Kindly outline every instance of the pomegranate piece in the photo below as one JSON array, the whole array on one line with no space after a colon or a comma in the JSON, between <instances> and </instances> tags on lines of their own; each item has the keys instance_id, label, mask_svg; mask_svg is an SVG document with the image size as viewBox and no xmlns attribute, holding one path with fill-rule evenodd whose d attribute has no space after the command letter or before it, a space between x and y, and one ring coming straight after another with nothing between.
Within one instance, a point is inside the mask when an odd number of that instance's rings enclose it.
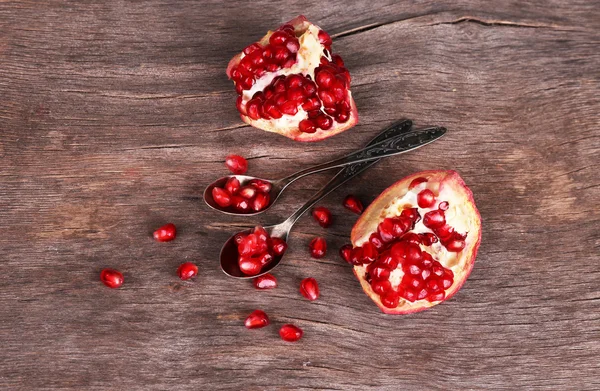
<instances>
[{"instance_id":1,"label":"pomegranate piece","mask_svg":"<svg viewBox=\"0 0 600 391\"><path fill-rule=\"evenodd\" d=\"M310 252L312 257L318 259L319 259L325 256L327 248L327 245L325 239L321 237L316 237L310 242L309 247Z\"/></svg>"},{"instance_id":2,"label":"pomegranate piece","mask_svg":"<svg viewBox=\"0 0 600 391\"><path fill-rule=\"evenodd\" d=\"M255 288L260 290L264 290L276 288L278 284L277 285L277 281L276 277L271 274L268 273L261 276L254 278L253 283Z\"/></svg>"},{"instance_id":3,"label":"pomegranate piece","mask_svg":"<svg viewBox=\"0 0 600 391\"><path fill-rule=\"evenodd\" d=\"M353 195L349 195L347 196L346 196L343 202L344 207L353 212L360 215L363 212L364 208L361 202L358 198Z\"/></svg>"},{"instance_id":4,"label":"pomegranate piece","mask_svg":"<svg viewBox=\"0 0 600 391\"><path fill-rule=\"evenodd\" d=\"M320 294L319 288L316 279L312 278L307 278L302 280L300 286L300 291L301 295L311 301L317 300Z\"/></svg>"},{"instance_id":5,"label":"pomegranate piece","mask_svg":"<svg viewBox=\"0 0 600 391\"><path fill-rule=\"evenodd\" d=\"M321 227L326 228L330 226L332 222L332 218L331 213L328 208L322 207L318 207L314 209L313 210L312 215L313 217L318 223Z\"/></svg>"},{"instance_id":6,"label":"pomegranate piece","mask_svg":"<svg viewBox=\"0 0 600 391\"><path fill-rule=\"evenodd\" d=\"M174 224L170 223L167 224L162 226L155 231L154 230L153 236L156 241L163 242L167 242L175 239L176 237L176 228Z\"/></svg>"},{"instance_id":7,"label":"pomegranate piece","mask_svg":"<svg viewBox=\"0 0 600 391\"><path fill-rule=\"evenodd\" d=\"M290 324L285 324L280 328L279 332L280 336L284 341L289 342L295 342L301 339L303 335L303 330L298 327L294 325Z\"/></svg>"},{"instance_id":8,"label":"pomegranate piece","mask_svg":"<svg viewBox=\"0 0 600 391\"><path fill-rule=\"evenodd\" d=\"M264 311L260 310L255 310L246 318L245 323L245 327L248 329L252 329L261 328L269 325L270 321L267 315Z\"/></svg>"},{"instance_id":9,"label":"pomegranate piece","mask_svg":"<svg viewBox=\"0 0 600 391\"><path fill-rule=\"evenodd\" d=\"M258 275L262 269L273 261L275 256L281 256L287 248L286 242L279 238L271 238L266 230L260 226L256 226L250 234L238 233L233 237L237 245L238 257L238 265L243 274L250 276Z\"/></svg>"},{"instance_id":10,"label":"pomegranate piece","mask_svg":"<svg viewBox=\"0 0 600 391\"><path fill-rule=\"evenodd\" d=\"M197 276L198 272L198 268L194 263L190 262L185 262L179 266L177 270L177 274L181 280L187 280Z\"/></svg>"},{"instance_id":11,"label":"pomegranate piece","mask_svg":"<svg viewBox=\"0 0 600 391\"><path fill-rule=\"evenodd\" d=\"M233 80L238 95L236 106L243 121L259 129L280 134L298 141L318 141L342 132L354 126L358 120L357 110L350 90L350 74L339 54L331 54L332 41L328 34L302 16L301 15L273 31L269 31L261 40L248 46L230 61L226 72L228 77Z\"/></svg>"},{"instance_id":12,"label":"pomegranate piece","mask_svg":"<svg viewBox=\"0 0 600 391\"><path fill-rule=\"evenodd\" d=\"M108 287L114 289L119 288L123 284L124 280L123 274L116 270L112 269L103 269L100 274L100 280Z\"/></svg>"},{"instance_id":13,"label":"pomegranate piece","mask_svg":"<svg viewBox=\"0 0 600 391\"><path fill-rule=\"evenodd\" d=\"M465 282L473 267L481 237L481 220L470 191L455 171L425 171L400 180L382 193L364 212L353 227L351 238L354 247L351 251L346 248L344 257L348 257L365 293L376 303L383 312L391 314L403 314L424 310L453 296ZM416 224L423 215L423 224ZM438 209L430 209L438 202ZM398 204L400 199L402 204L399 211Z\"/></svg>"},{"instance_id":14,"label":"pomegranate piece","mask_svg":"<svg viewBox=\"0 0 600 391\"><path fill-rule=\"evenodd\" d=\"M226 157L225 164L228 169L234 174L239 175L246 173L248 168L248 164L246 159L239 155L230 155Z\"/></svg>"},{"instance_id":15,"label":"pomegranate piece","mask_svg":"<svg viewBox=\"0 0 600 391\"><path fill-rule=\"evenodd\" d=\"M216 187L215 186L212 190L212 195L215 202L220 206L226 208L224 207L229 207L231 204L231 195L224 189Z\"/></svg>"}]
</instances>

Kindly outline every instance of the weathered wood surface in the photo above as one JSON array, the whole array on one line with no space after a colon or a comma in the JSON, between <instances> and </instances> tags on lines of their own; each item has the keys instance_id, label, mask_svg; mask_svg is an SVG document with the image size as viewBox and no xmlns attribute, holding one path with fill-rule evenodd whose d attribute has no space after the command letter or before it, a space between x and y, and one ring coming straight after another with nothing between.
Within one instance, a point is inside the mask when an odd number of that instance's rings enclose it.
<instances>
[{"instance_id":1,"label":"weathered wood surface","mask_svg":"<svg viewBox=\"0 0 600 391\"><path fill-rule=\"evenodd\" d=\"M597 1L505 1L339 2L335 5L309 0L288 3L154 0L145 2L35 1L0 1L0 388L4 390L304 390L600 390L600 200L598 167L600 147L600 8ZM482 246L474 271L462 290L452 300L426 312L403 317L384 316L364 294L349 269L337 256L337 248L347 241L354 217L341 209L340 198L352 191L368 202L396 179L416 171L435 168L457 169L472 188L484 222ZM404 116L420 124L443 124L451 131L442 141L399 158L389 158L331 195L324 204L333 210L337 222L326 233L305 216L294 229L286 262L277 271L280 289L259 293L248 285L226 278L216 265L220 244L241 225L280 221L327 180L328 173L296 184L269 213L251 221L217 214L201 204L201 189L224 171L224 154L237 151L250 158L251 173L275 178L361 146L384 125ZM242 125L235 111L233 87L223 74L228 58L269 29L301 13L336 36L333 47L343 56L352 74L361 123L351 131L319 143L298 143ZM246 315L257 307L269 312L274 326L248 333L241 324ZM126 285L113 292L98 283L98 273L103 267L115 267L125 272ZM296 291L301 278L312 275L321 283L322 299L311 304ZM149 237L152 229L170 220L180 228L177 241L158 245ZM306 245L316 233L327 235L331 251L320 261L308 259ZM277 324L293 321L306 331L298 345L281 342ZM173 271L186 260L198 262L201 276L194 283L180 283Z\"/></svg>"}]
</instances>

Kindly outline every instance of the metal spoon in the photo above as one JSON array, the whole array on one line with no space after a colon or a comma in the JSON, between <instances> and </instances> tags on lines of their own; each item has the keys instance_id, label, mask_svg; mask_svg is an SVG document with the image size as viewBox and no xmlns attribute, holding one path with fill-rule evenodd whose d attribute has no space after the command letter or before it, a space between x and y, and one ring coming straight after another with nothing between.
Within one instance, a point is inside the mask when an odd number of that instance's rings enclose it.
<instances>
[{"instance_id":1,"label":"metal spoon","mask_svg":"<svg viewBox=\"0 0 600 391\"><path fill-rule=\"evenodd\" d=\"M321 189L316 193L302 206L283 222L279 224L264 227L270 236L280 238L287 242L290 230L295 223L303 214L324 197L341 185L374 164L373 159L354 164L341 171ZM397 150L408 151L429 143L444 135L446 131L445 128L436 127L416 132L412 131L380 142L385 136L389 137L389 133L385 132L372 141L373 145L381 145L380 149L368 149L373 156L390 156L383 153L390 148ZM238 253L234 235L226 241L221 250L220 257L221 268L228 276L244 279L253 278L270 272L281 262L282 256L274 258L258 275L248 276L242 273L238 265ZM251 228L240 233L250 234ZM395 128L396 133L401 128Z\"/></svg>"},{"instance_id":2,"label":"metal spoon","mask_svg":"<svg viewBox=\"0 0 600 391\"><path fill-rule=\"evenodd\" d=\"M233 215L256 215L265 211L271 207L276 201L284 190L292 183L298 179L311 174L338 167L349 166L358 163L376 160L385 157L403 153L427 144L435 140L437 137L414 138L418 136L416 135L427 131L432 132L430 136L445 132L444 128L437 127L421 130L411 130L412 138L408 136L399 139L394 143L389 135L387 139L381 139L377 138L375 142L362 149L340 158L299 171L287 177L277 180L270 180L244 175L232 175L220 178L205 189L203 196L205 203L210 207L223 213ZM223 188L228 179L233 177L237 178L242 186L252 180L259 180L267 182L271 185L269 204L263 209L257 212L254 211L242 212L236 210L232 207L222 208L215 202L212 195L212 191L214 187L219 187ZM395 123L382 134L392 129L410 129L412 123L409 119ZM402 144L406 140L411 140L416 143L409 146Z\"/></svg>"}]
</instances>

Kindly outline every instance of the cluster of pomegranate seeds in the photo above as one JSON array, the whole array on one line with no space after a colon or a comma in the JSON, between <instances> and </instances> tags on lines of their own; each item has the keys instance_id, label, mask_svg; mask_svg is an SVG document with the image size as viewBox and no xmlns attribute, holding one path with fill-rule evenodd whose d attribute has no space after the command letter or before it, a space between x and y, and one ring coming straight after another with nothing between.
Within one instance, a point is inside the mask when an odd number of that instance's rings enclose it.
<instances>
[{"instance_id":1,"label":"cluster of pomegranate seeds","mask_svg":"<svg viewBox=\"0 0 600 391\"><path fill-rule=\"evenodd\" d=\"M325 239L322 237L315 237L309 244L309 249L312 257L318 259L322 258L326 255L327 245Z\"/></svg>"},{"instance_id":2,"label":"cluster of pomegranate seeds","mask_svg":"<svg viewBox=\"0 0 600 391\"><path fill-rule=\"evenodd\" d=\"M177 274L181 280L187 280L197 276L198 272L198 268L194 263L190 262L185 262L179 266L177 270Z\"/></svg>"},{"instance_id":3,"label":"cluster of pomegranate seeds","mask_svg":"<svg viewBox=\"0 0 600 391\"><path fill-rule=\"evenodd\" d=\"M254 179L250 181L245 185L241 186L240 182L235 176L228 179L223 188L215 187L212 190L212 196L214 201L222 208L232 208L238 212L257 212L263 210L269 205L270 199L270 193L271 187L270 183L259 179Z\"/></svg>"},{"instance_id":4,"label":"cluster of pomegranate seeds","mask_svg":"<svg viewBox=\"0 0 600 391\"><path fill-rule=\"evenodd\" d=\"M316 279L312 278L306 278L301 281L300 288L300 292L302 296L311 301L317 300L320 294L319 288Z\"/></svg>"},{"instance_id":5,"label":"cluster of pomegranate seeds","mask_svg":"<svg viewBox=\"0 0 600 391\"><path fill-rule=\"evenodd\" d=\"M278 285L276 277L271 274L268 273L261 276L257 277L253 279L253 284L256 289L262 290L273 289L277 287Z\"/></svg>"},{"instance_id":6,"label":"cluster of pomegranate seeds","mask_svg":"<svg viewBox=\"0 0 600 391\"><path fill-rule=\"evenodd\" d=\"M176 228L174 224L170 223L167 224L163 226L162 226L155 231L154 230L153 236L156 241L163 242L174 240L176 236Z\"/></svg>"},{"instance_id":7,"label":"cluster of pomegranate seeds","mask_svg":"<svg viewBox=\"0 0 600 391\"><path fill-rule=\"evenodd\" d=\"M285 324L280 328L279 332L280 336L284 341L289 342L295 342L301 339L303 335L303 330L298 327L294 325L290 324Z\"/></svg>"},{"instance_id":8,"label":"cluster of pomegranate seeds","mask_svg":"<svg viewBox=\"0 0 600 391\"><path fill-rule=\"evenodd\" d=\"M361 202L358 198L353 195L347 195L343 201L343 203L344 207L353 212L360 215L363 212L364 208Z\"/></svg>"},{"instance_id":9,"label":"cluster of pomegranate seeds","mask_svg":"<svg viewBox=\"0 0 600 391\"><path fill-rule=\"evenodd\" d=\"M264 311L260 310L255 310L246 318L245 323L245 327L248 329L252 329L261 328L266 326L270 323L269 319L267 315Z\"/></svg>"},{"instance_id":10,"label":"cluster of pomegranate seeds","mask_svg":"<svg viewBox=\"0 0 600 391\"><path fill-rule=\"evenodd\" d=\"M263 227L257 225L251 234L236 234L235 239L238 250L238 265L243 273L250 276L259 274L262 269L272 261L275 257L282 256L287 248L286 242L279 238L271 238Z\"/></svg>"},{"instance_id":11,"label":"cluster of pomegranate seeds","mask_svg":"<svg viewBox=\"0 0 600 391\"><path fill-rule=\"evenodd\" d=\"M108 287L114 289L119 288L123 284L124 280L123 274L116 270L112 269L103 269L100 274L100 278L103 283Z\"/></svg>"},{"instance_id":12,"label":"cluster of pomegranate seeds","mask_svg":"<svg viewBox=\"0 0 600 391\"><path fill-rule=\"evenodd\" d=\"M328 208L322 207L318 207L314 209L313 208L312 215L313 217L321 227L325 228L329 227L332 223L332 217L331 213Z\"/></svg>"},{"instance_id":13,"label":"cluster of pomegranate seeds","mask_svg":"<svg viewBox=\"0 0 600 391\"><path fill-rule=\"evenodd\" d=\"M230 155L226 157L225 164L228 169L234 174L241 175L247 172L248 167L248 163L246 159L239 155Z\"/></svg>"}]
</instances>

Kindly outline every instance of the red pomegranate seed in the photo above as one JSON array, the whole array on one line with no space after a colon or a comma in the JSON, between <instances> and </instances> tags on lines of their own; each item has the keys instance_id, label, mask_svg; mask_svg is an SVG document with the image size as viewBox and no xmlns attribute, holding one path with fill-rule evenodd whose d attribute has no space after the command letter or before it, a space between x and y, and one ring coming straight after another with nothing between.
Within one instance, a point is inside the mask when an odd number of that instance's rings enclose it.
<instances>
[{"instance_id":1,"label":"red pomegranate seed","mask_svg":"<svg viewBox=\"0 0 600 391\"><path fill-rule=\"evenodd\" d=\"M465 246L465 241L461 240L453 240L445 244L445 246L449 252L459 252L463 250Z\"/></svg>"},{"instance_id":2,"label":"red pomegranate seed","mask_svg":"<svg viewBox=\"0 0 600 391\"><path fill-rule=\"evenodd\" d=\"M293 115L297 114L298 110L297 103L291 100L288 100L279 106L280 111L284 114L293 116Z\"/></svg>"},{"instance_id":3,"label":"red pomegranate seed","mask_svg":"<svg viewBox=\"0 0 600 391\"><path fill-rule=\"evenodd\" d=\"M234 174L239 175L246 173L248 166L247 160L241 156L237 155L230 155L226 157L225 163L228 169Z\"/></svg>"},{"instance_id":4,"label":"red pomegranate seed","mask_svg":"<svg viewBox=\"0 0 600 391\"><path fill-rule=\"evenodd\" d=\"M316 132L316 128L315 124L312 120L308 119L305 119L299 122L299 129L301 132L308 133L312 133Z\"/></svg>"},{"instance_id":5,"label":"red pomegranate seed","mask_svg":"<svg viewBox=\"0 0 600 391\"><path fill-rule=\"evenodd\" d=\"M317 74L315 80L317 85L322 88L326 89L331 88L333 84L335 79L334 75L329 71L327 70L320 70Z\"/></svg>"},{"instance_id":6,"label":"red pomegranate seed","mask_svg":"<svg viewBox=\"0 0 600 391\"><path fill-rule=\"evenodd\" d=\"M361 202L358 198L353 195L349 195L347 196L346 196L343 202L344 207L345 207L349 210L357 214L361 214L363 211L363 206Z\"/></svg>"},{"instance_id":7,"label":"red pomegranate seed","mask_svg":"<svg viewBox=\"0 0 600 391\"><path fill-rule=\"evenodd\" d=\"M103 283L108 287L114 289L119 288L123 284L124 280L122 273L116 270L112 269L103 269L100 274L100 278Z\"/></svg>"},{"instance_id":8,"label":"red pomegranate seed","mask_svg":"<svg viewBox=\"0 0 600 391\"><path fill-rule=\"evenodd\" d=\"M351 258L353 247L351 244L347 244L343 246L342 246L339 251L341 258L345 261L349 263Z\"/></svg>"},{"instance_id":9,"label":"red pomegranate seed","mask_svg":"<svg viewBox=\"0 0 600 391\"><path fill-rule=\"evenodd\" d=\"M303 335L303 331L298 327L291 324L285 324L280 328L279 332L280 336L284 341L289 342L295 342L301 339Z\"/></svg>"},{"instance_id":10,"label":"red pomegranate seed","mask_svg":"<svg viewBox=\"0 0 600 391\"><path fill-rule=\"evenodd\" d=\"M438 237L436 236L432 233L420 233L419 236L422 244L426 246L429 246L434 243L438 242Z\"/></svg>"},{"instance_id":11,"label":"red pomegranate seed","mask_svg":"<svg viewBox=\"0 0 600 391\"><path fill-rule=\"evenodd\" d=\"M317 300L320 294L319 289L317 282L314 278L306 278L301 281L300 288L300 293L306 298L311 301Z\"/></svg>"},{"instance_id":12,"label":"red pomegranate seed","mask_svg":"<svg viewBox=\"0 0 600 391\"><path fill-rule=\"evenodd\" d=\"M378 262L385 266L390 270L392 270L396 269L398 265L398 261L393 257L391 255L389 251L387 251L380 255Z\"/></svg>"},{"instance_id":13,"label":"red pomegranate seed","mask_svg":"<svg viewBox=\"0 0 600 391\"><path fill-rule=\"evenodd\" d=\"M323 207L318 207L314 209L313 210L312 215L321 227L326 228L330 226L332 222L332 218L331 213L327 208Z\"/></svg>"},{"instance_id":14,"label":"red pomegranate seed","mask_svg":"<svg viewBox=\"0 0 600 391\"><path fill-rule=\"evenodd\" d=\"M419 185L428 181L428 179L423 177L418 177L411 181L408 188L410 190Z\"/></svg>"},{"instance_id":15,"label":"red pomegranate seed","mask_svg":"<svg viewBox=\"0 0 600 391\"><path fill-rule=\"evenodd\" d=\"M196 277L198 273L198 268L194 263L190 262L187 262L182 264L178 267L177 272L178 275L181 280L187 280L191 278Z\"/></svg>"},{"instance_id":16,"label":"red pomegranate seed","mask_svg":"<svg viewBox=\"0 0 600 391\"><path fill-rule=\"evenodd\" d=\"M212 196L214 201L221 207L227 207L231 205L231 197L229 193L224 189L216 187L215 186L212 190Z\"/></svg>"},{"instance_id":17,"label":"red pomegranate seed","mask_svg":"<svg viewBox=\"0 0 600 391\"><path fill-rule=\"evenodd\" d=\"M256 195L257 191L257 189L255 187L251 186L244 186L240 188L239 193L240 196L247 199L251 199Z\"/></svg>"},{"instance_id":18,"label":"red pomegranate seed","mask_svg":"<svg viewBox=\"0 0 600 391\"><path fill-rule=\"evenodd\" d=\"M261 276L254 278L253 281L254 286L256 289L263 290L272 289L277 287L277 281L276 277L271 274L268 273Z\"/></svg>"},{"instance_id":19,"label":"red pomegranate seed","mask_svg":"<svg viewBox=\"0 0 600 391\"><path fill-rule=\"evenodd\" d=\"M449 208L449 203L446 201L444 201L440 203L438 207L440 210L445 211Z\"/></svg>"},{"instance_id":20,"label":"red pomegranate seed","mask_svg":"<svg viewBox=\"0 0 600 391\"><path fill-rule=\"evenodd\" d=\"M333 93L327 90L318 90L318 95L322 102L323 106L328 107L335 107L336 100L334 95L333 94Z\"/></svg>"},{"instance_id":21,"label":"red pomegranate seed","mask_svg":"<svg viewBox=\"0 0 600 391\"><path fill-rule=\"evenodd\" d=\"M384 244L381 238L377 232L375 232L371 234L369 238L369 242L373 244L378 251L382 249L384 246Z\"/></svg>"},{"instance_id":22,"label":"red pomegranate seed","mask_svg":"<svg viewBox=\"0 0 600 391\"><path fill-rule=\"evenodd\" d=\"M267 181L262 180L258 179L254 179L249 182L249 185L251 185L255 187L262 192L267 193L269 193L271 189L271 184Z\"/></svg>"},{"instance_id":23,"label":"red pomegranate seed","mask_svg":"<svg viewBox=\"0 0 600 391\"><path fill-rule=\"evenodd\" d=\"M309 246L310 252L312 257L318 259L324 257L326 253L327 247L325 239L321 237L316 237L310 242Z\"/></svg>"},{"instance_id":24,"label":"red pomegranate seed","mask_svg":"<svg viewBox=\"0 0 600 391\"><path fill-rule=\"evenodd\" d=\"M371 284L371 289L372 287L373 291L380 295L384 295L386 293L391 290L391 284L389 280L373 280Z\"/></svg>"},{"instance_id":25,"label":"red pomegranate seed","mask_svg":"<svg viewBox=\"0 0 600 391\"><path fill-rule=\"evenodd\" d=\"M381 301L384 306L388 308L394 308L398 306L399 302L399 298L398 293L392 290L390 290L381 297Z\"/></svg>"},{"instance_id":26,"label":"red pomegranate seed","mask_svg":"<svg viewBox=\"0 0 600 391\"><path fill-rule=\"evenodd\" d=\"M163 242L167 242L175 239L176 237L176 228L174 224L170 223L167 224L162 226L155 231L154 230L153 236L156 241Z\"/></svg>"},{"instance_id":27,"label":"red pomegranate seed","mask_svg":"<svg viewBox=\"0 0 600 391\"><path fill-rule=\"evenodd\" d=\"M252 209L256 212L260 211L264 209L268 206L270 199L269 193L265 193L259 192L253 200L251 201L252 205L251 204Z\"/></svg>"},{"instance_id":28,"label":"red pomegranate seed","mask_svg":"<svg viewBox=\"0 0 600 391\"><path fill-rule=\"evenodd\" d=\"M232 196L232 204L235 209L242 212L248 212L250 208L250 204L248 200L242 197L235 195L236 196Z\"/></svg>"},{"instance_id":29,"label":"red pomegranate seed","mask_svg":"<svg viewBox=\"0 0 600 391\"><path fill-rule=\"evenodd\" d=\"M274 254L278 256L280 256L284 254L287 249L287 244L284 240L280 238L274 237L275 238L271 238L271 248Z\"/></svg>"},{"instance_id":30,"label":"red pomegranate seed","mask_svg":"<svg viewBox=\"0 0 600 391\"><path fill-rule=\"evenodd\" d=\"M332 45L332 40L329 35L329 34L322 30L321 29L318 33L318 37L319 41L322 45L327 47Z\"/></svg>"},{"instance_id":31,"label":"red pomegranate seed","mask_svg":"<svg viewBox=\"0 0 600 391\"><path fill-rule=\"evenodd\" d=\"M324 130L328 130L332 127L333 123L333 120L328 116L324 114L321 114L316 117L314 121L315 121L317 127Z\"/></svg>"},{"instance_id":32,"label":"red pomegranate seed","mask_svg":"<svg viewBox=\"0 0 600 391\"><path fill-rule=\"evenodd\" d=\"M425 189L418 193L417 198L417 202L419 207L424 208L428 208L432 207L435 203L436 199L434 194L431 190L427 189Z\"/></svg>"},{"instance_id":33,"label":"red pomegranate seed","mask_svg":"<svg viewBox=\"0 0 600 391\"><path fill-rule=\"evenodd\" d=\"M240 187L240 183L238 179L234 177L230 177L227 181L225 185L225 189L230 195L234 195L239 191Z\"/></svg>"},{"instance_id":34,"label":"red pomegranate seed","mask_svg":"<svg viewBox=\"0 0 600 391\"><path fill-rule=\"evenodd\" d=\"M261 46L256 43L254 43L248 46L242 51L247 55L257 50L262 49Z\"/></svg>"},{"instance_id":35,"label":"red pomegranate seed","mask_svg":"<svg viewBox=\"0 0 600 391\"><path fill-rule=\"evenodd\" d=\"M444 212L440 210L434 210L425 214L423 221L423 224L427 227L431 229L442 227L445 223L445 219Z\"/></svg>"},{"instance_id":36,"label":"red pomegranate seed","mask_svg":"<svg viewBox=\"0 0 600 391\"><path fill-rule=\"evenodd\" d=\"M271 262L273 260L273 256L269 253L268 252L264 252L259 255L258 260L261 266L261 268L265 266Z\"/></svg>"},{"instance_id":37,"label":"red pomegranate seed","mask_svg":"<svg viewBox=\"0 0 600 391\"><path fill-rule=\"evenodd\" d=\"M262 267L260 260L246 256L240 256L238 263L241 272L247 275L251 276L255 275L259 273Z\"/></svg>"},{"instance_id":38,"label":"red pomegranate seed","mask_svg":"<svg viewBox=\"0 0 600 391\"><path fill-rule=\"evenodd\" d=\"M370 263L374 262L377 258L378 254L378 252L376 248L372 243L368 242L362 246L363 251L362 252L362 259L361 259L363 263Z\"/></svg>"},{"instance_id":39,"label":"red pomegranate seed","mask_svg":"<svg viewBox=\"0 0 600 391\"><path fill-rule=\"evenodd\" d=\"M281 45L283 44L290 38L288 34L282 31L276 31L271 35L269 39L269 43L274 46Z\"/></svg>"},{"instance_id":40,"label":"red pomegranate seed","mask_svg":"<svg viewBox=\"0 0 600 391\"><path fill-rule=\"evenodd\" d=\"M385 280L389 278L390 274L390 269L388 269L387 265L385 265L379 261L378 261L368 266L369 273L373 279L381 280Z\"/></svg>"},{"instance_id":41,"label":"red pomegranate seed","mask_svg":"<svg viewBox=\"0 0 600 391\"><path fill-rule=\"evenodd\" d=\"M261 328L266 326L270 323L269 319L267 315L264 311L260 310L255 310L246 318L245 323L245 327L248 329L252 329Z\"/></svg>"}]
</instances>

